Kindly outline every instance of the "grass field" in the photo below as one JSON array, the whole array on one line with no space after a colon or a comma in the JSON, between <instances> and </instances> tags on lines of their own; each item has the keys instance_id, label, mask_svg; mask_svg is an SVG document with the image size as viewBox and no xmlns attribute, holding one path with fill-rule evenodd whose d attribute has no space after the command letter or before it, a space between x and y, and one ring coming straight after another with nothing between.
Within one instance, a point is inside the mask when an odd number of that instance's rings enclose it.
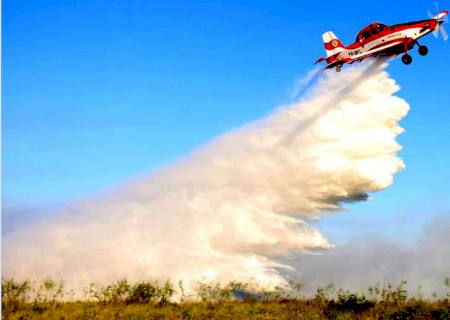
<instances>
[{"instance_id":1,"label":"grass field","mask_svg":"<svg viewBox=\"0 0 450 320\"><path fill-rule=\"evenodd\" d=\"M131 284L124 280L119 281L113 284L97 289L93 285L85 290L83 299L75 299L74 292L65 292L63 283L47 280L34 287L29 281L21 282L2 279L2 319L9 319L186 319L450 319L450 292L441 296L435 295L433 299L424 299L419 290L411 296L404 288L407 283L403 282L395 286L389 285L383 287L377 286L370 287L363 293L353 293L329 286L325 288L318 288L314 296L307 298L301 296L301 285L293 282L287 287L271 291L257 290L253 284L231 283L226 285L198 283L196 293L186 296L181 282L176 287L170 283L160 284L145 282ZM450 288L450 280L446 279L444 285Z\"/></svg>"}]
</instances>

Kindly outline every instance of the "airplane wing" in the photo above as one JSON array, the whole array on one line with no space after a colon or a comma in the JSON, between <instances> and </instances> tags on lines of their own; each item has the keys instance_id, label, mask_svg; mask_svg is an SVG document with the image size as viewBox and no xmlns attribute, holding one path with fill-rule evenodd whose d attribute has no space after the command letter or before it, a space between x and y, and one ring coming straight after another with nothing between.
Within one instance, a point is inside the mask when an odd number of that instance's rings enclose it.
<instances>
[{"instance_id":1,"label":"airplane wing","mask_svg":"<svg viewBox=\"0 0 450 320\"><path fill-rule=\"evenodd\" d=\"M318 59L314 64L315 65L323 61L326 61L326 58L324 57L322 57Z\"/></svg>"},{"instance_id":2,"label":"airplane wing","mask_svg":"<svg viewBox=\"0 0 450 320\"><path fill-rule=\"evenodd\" d=\"M325 69L330 69L335 67L339 65L342 65L347 62L345 61L341 60L337 60L329 64L328 64L323 68Z\"/></svg>"}]
</instances>

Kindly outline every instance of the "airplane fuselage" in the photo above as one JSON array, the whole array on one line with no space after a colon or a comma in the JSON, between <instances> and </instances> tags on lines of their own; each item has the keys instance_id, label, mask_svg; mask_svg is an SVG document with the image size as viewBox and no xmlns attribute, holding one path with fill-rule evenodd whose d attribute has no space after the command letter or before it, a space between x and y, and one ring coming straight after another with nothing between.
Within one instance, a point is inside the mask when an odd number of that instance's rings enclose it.
<instances>
[{"instance_id":1,"label":"airplane fuselage","mask_svg":"<svg viewBox=\"0 0 450 320\"><path fill-rule=\"evenodd\" d=\"M355 42L345 47L335 35L330 30L322 35L327 56L319 59L316 63L323 61L327 62L326 69L333 68L339 71L343 64L350 64L364 59L370 57L378 57L382 56L387 57L403 54L402 61L406 64L411 64L412 58L408 53L416 44L419 48L419 54L425 56L428 52L428 48L419 44L418 40L432 32L437 32L441 29L445 40L447 36L441 26L449 12L446 10L429 19L388 26L378 22L372 24L362 29L358 34Z\"/></svg>"},{"instance_id":2,"label":"airplane fuselage","mask_svg":"<svg viewBox=\"0 0 450 320\"><path fill-rule=\"evenodd\" d=\"M424 20L417 22L394 26L385 26L386 30L374 35L367 39L362 39L346 47L344 52L343 50L338 59L347 62L352 60L356 61L369 56L377 56L382 53L385 55L397 55L407 51L413 47L417 40L433 31L436 25L436 20Z\"/></svg>"}]
</instances>

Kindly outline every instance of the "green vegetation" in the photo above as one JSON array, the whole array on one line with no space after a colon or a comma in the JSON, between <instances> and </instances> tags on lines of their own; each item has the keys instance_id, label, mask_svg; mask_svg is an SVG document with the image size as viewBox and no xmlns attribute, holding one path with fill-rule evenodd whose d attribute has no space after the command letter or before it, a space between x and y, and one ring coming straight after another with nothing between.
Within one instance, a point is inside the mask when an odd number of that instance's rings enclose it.
<instances>
[{"instance_id":1,"label":"green vegetation","mask_svg":"<svg viewBox=\"0 0 450 320\"><path fill-rule=\"evenodd\" d=\"M405 289L406 282L402 282L396 286L389 285L382 287L378 285L369 287L365 293L353 293L330 286L318 289L312 298L301 297L301 284L291 283L287 287L272 291L257 290L255 285L235 282L224 285L199 283L196 292L187 297L181 281L176 288L169 282L162 284L148 282L128 283L125 279L99 289L92 285L85 289L83 300L77 300L74 292L66 292L63 283L47 280L36 286L27 281L19 282L12 280L2 279L2 319L9 319L123 319L337 319L450 319L450 292L439 298L436 294L433 300L424 299L419 288L418 293L411 297ZM444 283L449 290L450 279L446 279Z\"/></svg>"}]
</instances>

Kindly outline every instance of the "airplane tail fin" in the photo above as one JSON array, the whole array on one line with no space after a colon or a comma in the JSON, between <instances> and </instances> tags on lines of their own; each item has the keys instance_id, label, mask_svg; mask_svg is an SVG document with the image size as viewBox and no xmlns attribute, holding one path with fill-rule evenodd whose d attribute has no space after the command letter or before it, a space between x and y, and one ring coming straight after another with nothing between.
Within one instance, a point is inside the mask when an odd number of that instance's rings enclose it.
<instances>
[{"instance_id":1,"label":"airplane tail fin","mask_svg":"<svg viewBox=\"0 0 450 320\"><path fill-rule=\"evenodd\" d=\"M345 51L345 48L341 41L337 38L333 32L329 31L322 35L323 40L325 48L327 54L327 58L333 56L334 56L343 51Z\"/></svg>"}]
</instances>

